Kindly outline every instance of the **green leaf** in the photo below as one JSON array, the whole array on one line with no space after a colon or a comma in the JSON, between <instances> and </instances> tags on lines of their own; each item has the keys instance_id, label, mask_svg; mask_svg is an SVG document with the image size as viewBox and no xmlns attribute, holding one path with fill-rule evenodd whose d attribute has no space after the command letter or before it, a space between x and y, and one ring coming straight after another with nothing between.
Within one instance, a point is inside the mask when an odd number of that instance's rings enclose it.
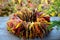
<instances>
[{"instance_id":1,"label":"green leaf","mask_svg":"<svg viewBox=\"0 0 60 40\"><path fill-rule=\"evenodd\" d=\"M51 25L47 27L47 30L51 30L53 27L57 26L57 29L60 28L60 21L52 21Z\"/></svg>"}]
</instances>

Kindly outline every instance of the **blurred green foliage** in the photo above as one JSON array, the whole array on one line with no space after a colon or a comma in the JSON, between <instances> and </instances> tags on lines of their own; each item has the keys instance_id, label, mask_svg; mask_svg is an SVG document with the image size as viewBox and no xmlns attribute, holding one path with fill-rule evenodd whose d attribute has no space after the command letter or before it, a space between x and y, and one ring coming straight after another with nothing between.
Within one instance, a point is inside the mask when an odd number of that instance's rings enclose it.
<instances>
[{"instance_id":1,"label":"blurred green foliage","mask_svg":"<svg viewBox=\"0 0 60 40\"><path fill-rule=\"evenodd\" d=\"M51 30L53 27L57 26L57 29L60 29L60 21L53 21L52 20L51 25L48 26L47 30Z\"/></svg>"},{"instance_id":2,"label":"blurred green foliage","mask_svg":"<svg viewBox=\"0 0 60 40\"><path fill-rule=\"evenodd\" d=\"M47 5L45 9L45 5L47 4L42 4L41 6L41 3L38 7L38 11L42 11L50 15L51 16L56 16L60 15L60 0L54 0L54 2L49 4L48 3L48 7ZM44 5L44 6L43 7L43 5ZM54 12L54 13L53 14L53 12Z\"/></svg>"},{"instance_id":3,"label":"blurred green foliage","mask_svg":"<svg viewBox=\"0 0 60 40\"><path fill-rule=\"evenodd\" d=\"M2 9L1 7L1 11L2 11L0 14L0 16L8 16L13 13L17 11L16 6L14 3L10 2L9 2L5 4L4 5Z\"/></svg>"}]
</instances>

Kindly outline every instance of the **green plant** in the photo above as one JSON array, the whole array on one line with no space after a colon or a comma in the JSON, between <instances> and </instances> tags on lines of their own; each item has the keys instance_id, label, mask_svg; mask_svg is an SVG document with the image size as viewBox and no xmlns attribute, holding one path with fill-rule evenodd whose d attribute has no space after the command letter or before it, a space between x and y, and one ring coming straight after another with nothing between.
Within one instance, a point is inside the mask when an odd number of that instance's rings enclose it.
<instances>
[{"instance_id":1,"label":"green plant","mask_svg":"<svg viewBox=\"0 0 60 40\"><path fill-rule=\"evenodd\" d=\"M9 2L8 3L7 2L3 8L1 8L2 12L1 12L0 16L8 16L13 13L17 11L15 3Z\"/></svg>"},{"instance_id":2,"label":"green plant","mask_svg":"<svg viewBox=\"0 0 60 40\"><path fill-rule=\"evenodd\" d=\"M50 12L55 12L55 16L59 16L58 15L60 12L60 0L53 0L55 1L51 4L50 5L51 9L50 7L47 13L50 14L52 13Z\"/></svg>"},{"instance_id":3,"label":"green plant","mask_svg":"<svg viewBox=\"0 0 60 40\"><path fill-rule=\"evenodd\" d=\"M60 21L52 21L50 26L48 26L47 30L51 30L53 27L57 26L57 29L60 29Z\"/></svg>"}]
</instances>

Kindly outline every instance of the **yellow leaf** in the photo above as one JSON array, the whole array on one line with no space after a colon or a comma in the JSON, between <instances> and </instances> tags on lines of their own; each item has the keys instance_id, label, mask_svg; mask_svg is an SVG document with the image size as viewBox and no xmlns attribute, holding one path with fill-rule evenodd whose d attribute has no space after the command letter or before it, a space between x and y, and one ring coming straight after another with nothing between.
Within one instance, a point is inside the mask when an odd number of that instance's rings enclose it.
<instances>
[{"instance_id":1,"label":"yellow leaf","mask_svg":"<svg viewBox=\"0 0 60 40\"><path fill-rule=\"evenodd\" d=\"M16 33L15 32L12 28L11 31L12 33Z\"/></svg>"},{"instance_id":2,"label":"yellow leaf","mask_svg":"<svg viewBox=\"0 0 60 40\"><path fill-rule=\"evenodd\" d=\"M36 11L42 11L42 7L41 9L42 5L43 4L39 4L38 6L38 10Z\"/></svg>"},{"instance_id":3,"label":"yellow leaf","mask_svg":"<svg viewBox=\"0 0 60 40\"><path fill-rule=\"evenodd\" d=\"M51 2L54 2L54 0L51 0Z\"/></svg>"},{"instance_id":4,"label":"yellow leaf","mask_svg":"<svg viewBox=\"0 0 60 40\"><path fill-rule=\"evenodd\" d=\"M60 13L59 12L58 17L60 17Z\"/></svg>"},{"instance_id":5,"label":"yellow leaf","mask_svg":"<svg viewBox=\"0 0 60 40\"><path fill-rule=\"evenodd\" d=\"M18 3L21 3L22 0L18 0Z\"/></svg>"},{"instance_id":6,"label":"yellow leaf","mask_svg":"<svg viewBox=\"0 0 60 40\"><path fill-rule=\"evenodd\" d=\"M12 28L8 27L6 28L9 30Z\"/></svg>"},{"instance_id":7,"label":"yellow leaf","mask_svg":"<svg viewBox=\"0 0 60 40\"><path fill-rule=\"evenodd\" d=\"M15 3L15 0L12 0L13 3Z\"/></svg>"},{"instance_id":8,"label":"yellow leaf","mask_svg":"<svg viewBox=\"0 0 60 40\"><path fill-rule=\"evenodd\" d=\"M55 12L53 12L49 15L54 16L55 16Z\"/></svg>"},{"instance_id":9,"label":"yellow leaf","mask_svg":"<svg viewBox=\"0 0 60 40\"><path fill-rule=\"evenodd\" d=\"M45 0L41 0L41 4L44 3Z\"/></svg>"},{"instance_id":10,"label":"yellow leaf","mask_svg":"<svg viewBox=\"0 0 60 40\"><path fill-rule=\"evenodd\" d=\"M30 38L32 38L32 32L30 30Z\"/></svg>"},{"instance_id":11,"label":"yellow leaf","mask_svg":"<svg viewBox=\"0 0 60 40\"><path fill-rule=\"evenodd\" d=\"M51 22L47 22L46 20L46 24L51 24Z\"/></svg>"},{"instance_id":12,"label":"yellow leaf","mask_svg":"<svg viewBox=\"0 0 60 40\"><path fill-rule=\"evenodd\" d=\"M11 31L11 29L8 25L7 29L10 33Z\"/></svg>"},{"instance_id":13,"label":"yellow leaf","mask_svg":"<svg viewBox=\"0 0 60 40\"><path fill-rule=\"evenodd\" d=\"M45 0L45 3L48 4L48 0Z\"/></svg>"},{"instance_id":14,"label":"yellow leaf","mask_svg":"<svg viewBox=\"0 0 60 40\"><path fill-rule=\"evenodd\" d=\"M20 23L15 27L17 28L21 26L21 23Z\"/></svg>"},{"instance_id":15,"label":"yellow leaf","mask_svg":"<svg viewBox=\"0 0 60 40\"><path fill-rule=\"evenodd\" d=\"M29 29L31 29L33 27L34 23L32 22L30 25Z\"/></svg>"}]
</instances>

